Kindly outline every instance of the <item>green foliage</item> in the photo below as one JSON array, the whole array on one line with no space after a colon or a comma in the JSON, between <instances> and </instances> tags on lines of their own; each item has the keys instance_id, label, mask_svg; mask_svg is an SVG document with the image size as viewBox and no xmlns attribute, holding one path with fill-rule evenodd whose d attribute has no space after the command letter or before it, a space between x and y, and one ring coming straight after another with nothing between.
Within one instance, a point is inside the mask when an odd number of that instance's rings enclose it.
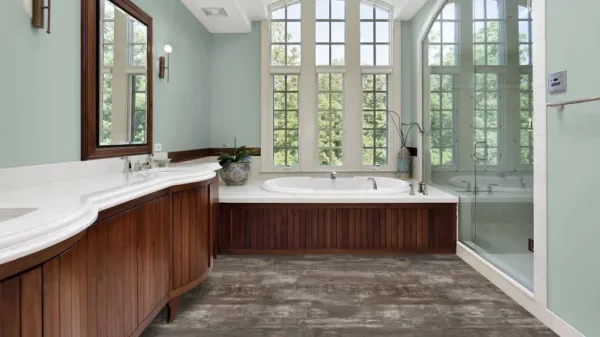
<instances>
[{"instance_id":1,"label":"green foliage","mask_svg":"<svg viewBox=\"0 0 600 337\"><path fill-rule=\"evenodd\" d=\"M300 52L301 50L299 37L294 37L291 33L285 34L286 22L274 21L271 25L272 42L278 44L273 44L271 53L272 55L272 65L286 66L300 66ZM295 42L297 38L297 44L291 44Z\"/></svg>"},{"instance_id":2,"label":"green foliage","mask_svg":"<svg viewBox=\"0 0 600 337\"><path fill-rule=\"evenodd\" d=\"M234 137L234 149L233 154L221 153L217 159L219 163L222 167L227 164L231 163L250 162L251 160L251 156L257 152L253 149L248 149L247 146L242 146L238 148L237 145L237 141Z\"/></svg>"}]
</instances>

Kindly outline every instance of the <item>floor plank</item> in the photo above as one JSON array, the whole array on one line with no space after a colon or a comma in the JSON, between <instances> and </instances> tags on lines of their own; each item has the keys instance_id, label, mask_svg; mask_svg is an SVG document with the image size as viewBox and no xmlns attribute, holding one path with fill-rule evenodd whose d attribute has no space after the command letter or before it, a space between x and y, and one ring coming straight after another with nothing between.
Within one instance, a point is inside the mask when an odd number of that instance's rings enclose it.
<instances>
[{"instance_id":1,"label":"floor plank","mask_svg":"<svg viewBox=\"0 0 600 337\"><path fill-rule=\"evenodd\" d=\"M210 276L204 283L182 298L181 306L176 320L170 324L166 323L164 311L148 328L143 337L173 336L178 337L207 336L232 337L277 336L296 337L359 337L368 336L447 337L512 336L535 337L557 336L469 266L454 255L398 256L307 255L303 256L220 256Z\"/></svg>"}]
</instances>

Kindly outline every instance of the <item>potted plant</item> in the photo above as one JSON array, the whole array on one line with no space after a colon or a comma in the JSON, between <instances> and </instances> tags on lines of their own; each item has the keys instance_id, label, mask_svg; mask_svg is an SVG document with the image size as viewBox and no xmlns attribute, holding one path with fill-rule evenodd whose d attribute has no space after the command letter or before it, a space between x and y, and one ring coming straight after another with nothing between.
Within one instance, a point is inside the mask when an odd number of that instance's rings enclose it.
<instances>
[{"instance_id":1,"label":"potted plant","mask_svg":"<svg viewBox=\"0 0 600 337\"><path fill-rule=\"evenodd\" d=\"M247 183L251 173L251 163L252 159L251 157L256 151L243 146L237 149L237 143L234 137L234 147L233 154L223 153L218 157L218 161L222 168L219 171L219 175L226 185L231 186L241 186Z\"/></svg>"}]
</instances>

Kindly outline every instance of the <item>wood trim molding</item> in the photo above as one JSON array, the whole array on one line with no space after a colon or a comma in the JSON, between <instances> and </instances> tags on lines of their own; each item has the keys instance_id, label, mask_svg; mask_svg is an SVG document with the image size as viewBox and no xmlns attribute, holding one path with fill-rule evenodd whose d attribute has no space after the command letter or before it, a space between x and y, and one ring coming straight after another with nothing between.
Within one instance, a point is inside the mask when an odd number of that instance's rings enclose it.
<instances>
[{"instance_id":1,"label":"wood trim molding","mask_svg":"<svg viewBox=\"0 0 600 337\"><path fill-rule=\"evenodd\" d=\"M231 153L235 150L232 148L205 148L201 149L190 150L170 152L169 151L168 156L171 160L172 163L176 163L181 162L198 159L215 156L218 156L222 153ZM248 148L255 151L254 156L261 156L261 148Z\"/></svg>"},{"instance_id":2,"label":"wood trim molding","mask_svg":"<svg viewBox=\"0 0 600 337\"><path fill-rule=\"evenodd\" d=\"M170 158L172 163L176 163L181 162L197 159L208 157L208 149L198 149L194 150L191 150L171 152L168 153L168 157Z\"/></svg>"},{"instance_id":3,"label":"wood trim molding","mask_svg":"<svg viewBox=\"0 0 600 337\"><path fill-rule=\"evenodd\" d=\"M147 26L147 135L147 143L139 145L113 146L99 146L98 141L99 103L99 81L98 22L98 0L81 0L81 160L88 160L124 156L148 154L152 153L153 135L153 40L153 19L130 0L110 0L117 6Z\"/></svg>"}]
</instances>

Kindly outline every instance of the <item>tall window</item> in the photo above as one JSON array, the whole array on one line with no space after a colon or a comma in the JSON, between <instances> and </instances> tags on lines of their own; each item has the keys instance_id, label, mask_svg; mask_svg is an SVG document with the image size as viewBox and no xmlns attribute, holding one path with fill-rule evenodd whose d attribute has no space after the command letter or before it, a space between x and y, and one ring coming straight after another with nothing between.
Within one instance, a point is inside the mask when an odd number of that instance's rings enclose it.
<instances>
[{"instance_id":1,"label":"tall window","mask_svg":"<svg viewBox=\"0 0 600 337\"><path fill-rule=\"evenodd\" d=\"M129 34L130 56L130 66L145 66L147 62L147 56L146 45L147 41L146 28L143 24L133 20L129 21Z\"/></svg>"},{"instance_id":2,"label":"tall window","mask_svg":"<svg viewBox=\"0 0 600 337\"><path fill-rule=\"evenodd\" d=\"M387 155L388 143L388 128L388 75L384 74L369 74L363 76L363 164L370 165L383 165L387 163L388 153Z\"/></svg>"},{"instance_id":3,"label":"tall window","mask_svg":"<svg viewBox=\"0 0 600 337\"><path fill-rule=\"evenodd\" d=\"M486 145L476 147L476 155L479 160L477 163L481 165L498 165L498 100L499 92L498 75L491 73L475 73L475 92L474 96L475 104L475 114L474 118L475 122L474 129L475 130L474 141L481 142Z\"/></svg>"},{"instance_id":4,"label":"tall window","mask_svg":"<svg viewBox=\"0 0 600 337\"><path fill-rule=\"evenodd\" d=\"M301 3L296 3L277 9L271 13L271 64L278 66L299 66L301 62Z\"/></svg>"},{"instance_id":5,"label":"tall window","mask_svg":"<svg viewBox=\"0 0 600 337\"><path fill-rule=\"evenodd\" d=\"M519 20L519 53L520 65L531 65L532 53L532 20L531 13L526 6L519 6L519 12L518 16Z\"/></svg>"},{"instance_id":6,"label":"tall window","mask_svg":"<svg viewBox=\"0 0 600 337\"><path fill-rule=\"evenodd\" d=\"M459 4L452 1L446 4L432 25L427 37L428 63L430 67L430 131L431 164L435 166L449 166L455 164L455 136L456 98L455 92L456 74L460 72L458 66L459 62L458 53L459 40L458 29L459 25L458 16Z\"/></svg>"},{"instance_id":7,"label":"tall window","mask_svg":"<svg viewBox=\"0 0 600 337\"><path fill-rule=\"evenodd\" d=\"M499 65L504 63L504 51L501 45L504 41L500 17L501 9L500 7L503 1L493 0L473 0L473 37L474 61L475 65Z\"/></svg>"},{"instance_id":8,"label":"tall window","mask_svg":"<svg viewBox=\"0 0 600 337\"><path fill-rule=\"evenodd\" d=\"M145 75L133 75L131 85L132 89L131 126L131 142L136 143L145 143L146 139L147 107L147 100L146 77Z\"/></svg>"},{"instance_id":9,"label":"tall window","mask_svg":"<svg viewBox=\"0 0 600 337\"><path fill-rule=\"evenodd\" d=\"M342 155L343 151L342 145L343 135L343 74L318 74L318 98L319 110L318 114L319 128L319 164L327 166L341 166L343 161Z\"/></svg>"},{"instance_id":10,"label":"tall window","mask_svg":"<svg viewBox=\"0 0 600 337\"><path fill-rule=\"evenodd\" d=\"M370 3L364 3L360 4L360 62L363 67L362 85L363 93L363 135L362 140L363 146L362 165L375 166L388 164L388 121L389 101L389 75L392 71L388 68L391 64L390 60L391 50L391 31L390 12ZM379 69L375 74L371 69Z\"/></svg>"},{"instance_id":11,"label":"tall window","mask_svg":"<svg viewBox=\"0 0 600 337\"><path fill-rule=\"evenodd\" d=\"M431 122L431 159L432 165L439 166L445 166L453 164L454 152L454 114L455 110L454 87L454 75L450 74L430 74L431 97L430 95L431 112L430 116Z\"/></svg>"},{"instance_id":12,"label":"tall window","mask_svg":"<svg viewBox=\"0 0 600 337\"><path fill-rule=\"evenodd\" d=\"M316 0L316 65L345 65L345 60L345 0Z\"/></svg>"},{"instance_id":13,"label":"tall window","mask_svg":"<svg viewBox=\"0 0 600 337\"><path fill-rule=\"evenodd\" d=\"M390 21L390 12L377 6L367 3L361 3L360 10L360 38L361 46L360 50L361 56L361 64L369 66L390 66L390 46L391 42L390 37L391 26Z\"/></svg>"},{"instance_id":14,"label":"tall window","mask_svg":"<svg viewBox=\"0 0 600 337\"><path fill-rule=\"evenodd\" d=\"M533 107L532 72L532 19L531 14L526 5L519 5L518 12L519 32L519 64L521 65L520 74L520 97L519 101L520 119L520 163L524 165L529 165L533 164L533 134L532 129Z\"/></svg>"},{"instance_id":15,"label":"tall window","mask_svg":"<svg viewBox=\"0 0 600 337\"><path fill-rule=\"evenodd\" d=\"M427 42L428 44L429 66L455 66L457 62L458 41L457 34L458 25L457 14L457 3L449 2L438 16L432 26L429 32Z\"/></svg>"},{"instance_id":16,"label":"tall window","mask_svg":"<svg viewBox=\"0 0 600 337\"><path fill-rule=\"evenodd\" d=\"M273 107L274 105L273 122L274 137L273 144L275 165L287 167L297 165L299 160L299 155L298 151L299 145L299 117L298 104L299 100L298 83L298 75L273 75Z\"/></svg>"},{"instance_id":17,"label":"tall window","mask_svg":"<svg viewBox=\"0 0 600 337\"><path fill-rule=\"evenodd\" d=\"M400 94L393 92L395 76L393 64L392 9L382 1L308 0L291 0L272 7L270 15L271 21L263 24L263 60L262 83L263 103L262 122L263 130L273 130L262 135L263 153L273 158L272 162L267 159L262 161L264 170L327 170L334 166L338 170L395 170L388 156L398 150L399 137L392 138L388 125L388 111L392 107L398 107ZM312 33L302 35L302 30Z\"/></svg>"}]
</instances>

